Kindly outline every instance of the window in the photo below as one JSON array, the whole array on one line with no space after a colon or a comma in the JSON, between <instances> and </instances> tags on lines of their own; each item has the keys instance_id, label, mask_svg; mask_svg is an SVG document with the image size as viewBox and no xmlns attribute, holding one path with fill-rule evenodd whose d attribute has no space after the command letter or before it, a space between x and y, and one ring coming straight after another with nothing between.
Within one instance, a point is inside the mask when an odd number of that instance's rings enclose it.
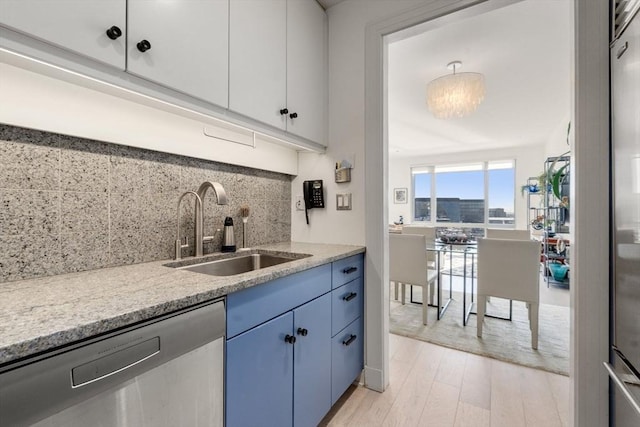
<instances>
[{"instance_id":1,"label":"window","mask_svg":"<svg viewBox=\"0 0 640 427\"><path fill-rule=\"evenodd\" d=\"M488 223L496 225L499 224L506 224L515 225L514 213L515 171L513 167L513 162L490 162L487 167L488 183L488 210L489 214Z\"/></svg>"},{"instance_id":2,"label":"window","mask_svg":"<svg viewBox=\"0 0 640 427\"><path fill-rule=\"evenodd\" d=\"M437 210L436 222L483 224L485 216L484 177L483 164L474 165L447 167L435 167L435 174L436 200Z\"/></svg>"},{"instance_id":3,"label":"window","mask_svg":"<svg viewBox=\"0 0 640 427\"><path fill-rule=\"evenodd\" d=\"M514 210L515 200L515 170L513 161L494 161L480 163L412 168L413 186L413 222L428 222L435 226L478 227L497 226L501 225L510 228L515 226Z\"/></svg>"},{"instance_id":4,"label":"window","mask_svg":"<svg viewBox=\"0 0 640 427\"><path fill-rule=\"evenodd\" d=\"M414 216L414 221L431 221L431 174L428 169L420 170L414 168L413 172Z\"/></svg>"}]
</instances>

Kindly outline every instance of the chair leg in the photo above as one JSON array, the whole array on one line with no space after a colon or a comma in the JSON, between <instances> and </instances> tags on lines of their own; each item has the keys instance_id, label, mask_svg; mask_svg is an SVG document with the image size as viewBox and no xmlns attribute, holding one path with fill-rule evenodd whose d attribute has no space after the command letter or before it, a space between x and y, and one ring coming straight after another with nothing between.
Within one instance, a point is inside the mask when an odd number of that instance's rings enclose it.
<instances>
[{"instance_id":1,"label":"chair leg","mask_svg":"<svg viewBox=\"0 0 640 427\"><path fill-rule=\"evenodd\" d=\"M486 308L487 296L478 294L477 299L477 336L481 338L482 336L483 323L485 315Z\"/></svg>"},{"instance_id":2,"label":"chair leg","mask_svg":"<svg viewBox=\"0 0 640 427\"><path fill-rule=\"evenodd\" d=\"M539 307L539 303L531 303L529 308L530 312L530 320L531 318L530 324L532 336L531 344L533 350L538 348L538 329Z\"/></svg>"},{"instance_id":3,"label":"chair leg","mask_svg":"<svg viewBox=\"0 0 640 427\"><path fill-rule=\"evenodd\" d=\"M398 299L398 290L399 284L398 282L394 282L394 297L397 302Z\"/></svg>"},{"instance_id":4,"label":"chair leg","mask_svg":"<svg viewBox=\"0 0 640 427\"><path fill-rule=\"evenodd\" d=\"M430 305L434 305L435 293L435 285L433 281L429 283L429 303Z\"/></svg>"},{"instance_id":5,"label":"chair leg","mask_svg":"<svg viewBox=\"0 0 640 427\"><path fill-rule=\"evenodd\" d=\"M406 284L402 283L400 283L401 289L401 304L404 305L405 303L406 288Z\"/></svg>"},{"instance_id":6,"label":"chair leg","mask_svg":"<svg viewBox=\"0 0 640 427\"><path fill-rule=\"evenodd\" d=\"M429 302L431 306L435 305L436 303L435 299L436 299L435 287L435 283L432 281L430 284L430 295ZM438 275L436 279L435 280L437 281L438 289L441 287L442 281L442 276L440 271L438 271Z\"/></svg>"},{"instance_id":7,"label":"chair leg","mask_svg":"<svg viewBox=\"0 0 640 427\"><path fill-rule=\"evenodd\" d=\"M423 325L427 326L427 312L428 304L427 287L429 286L423 286L422 289L422 309Z\"/></svg>"}]
</instances>

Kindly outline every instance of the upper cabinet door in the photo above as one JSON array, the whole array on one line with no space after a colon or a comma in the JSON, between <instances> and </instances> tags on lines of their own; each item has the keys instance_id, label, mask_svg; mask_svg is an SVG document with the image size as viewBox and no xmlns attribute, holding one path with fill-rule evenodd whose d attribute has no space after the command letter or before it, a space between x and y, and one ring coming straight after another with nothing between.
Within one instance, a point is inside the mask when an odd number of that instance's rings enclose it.
<instances>
[{"instance_id":1,"label":"upper cabinet door","mask_svg":"<svg viewBox=\"0 0 640 427\"><path fill-rule=\"evenodd\" d=\"M286 0L231 0L230 7L229 73L229 109L281 129L285 129L287 116L279 111L286 108L286 41L287 37L286 18Z\"/></svg>"},{"instance_id":2,"label":"upper cabinet door","mask_svg":"<svg viewBox=\"0 0 640 427\"><path fill-rule=\"evenodd\" d=\"M290 113L298 116L293 118L289 116L286 131L311 140L326 145L325 133L327 128L326 117L327 94L326 15L316 1L310 0L289 0L287 7L287 106Z\"/></svg>"},{"instance_id":3,"label":"upper cabinet door","mask_svg":"<svg viewBox=\"0 0 640 427\"><path fill-rule=\"evenodd\" d=\"M0 24L11 29L24 33L48 43L62 47L91 58L125 70L126 20L126 0L0 0ZM110 31L110 37L106 33L113 27L118 27Z\"/></svg>"},{"instance_id":4,"label":"upper cabinet door","mask_svg":"<svg viewBox=\"0 0 640 427\"><path fill-rule=\"evenodd\" d=\"M229 0L204 0L192 1L170 0L128 0L128 71L139 76L190 95L224 107L228 106L228 22Z\"/></svg>"}]
</instances>

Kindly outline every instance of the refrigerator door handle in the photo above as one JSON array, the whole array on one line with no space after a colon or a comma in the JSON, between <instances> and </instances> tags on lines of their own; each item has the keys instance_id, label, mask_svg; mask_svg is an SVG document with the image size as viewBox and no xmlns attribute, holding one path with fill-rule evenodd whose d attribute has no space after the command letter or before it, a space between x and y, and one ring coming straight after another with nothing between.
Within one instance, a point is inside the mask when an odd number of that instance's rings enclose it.
<instances>
[{"instance_id":1,"label":"refrigerator door handle","mask_svg":"<svg viewBox=\"0 0 640 427\"><path fill-rule=\"evenodd\" d=\"M616 345L612 345L611 348L620 359L628 370L635 376L637 381L640 383L640 373L633 365L618 348Z\"/></svg>"},{"instance_id":2,"label":"refrigerator door handle","mask_svg":"<svg viewBox=\"0 0 640 427\"><path fill-rule=\"evenodd\" d=\"M616 54L616 58L619 59L620 59L623 54L625 53L628 48L628 43L626 40L624 43L619 49Z\"/></svg>"},{"instance_id":3,"label":"refrigerator door handle","mask_svg":"<svg viewBox=\"0 0 640 427\"><path fill-rule=\"evenodd\" d=\"M635 399L633 395L624 382L618 375L615 371L611 364L603 362L604 366L608 373L611 379L622 392L625 397L636 411L639 416L640 414L640 404Z\"/></svg>"}]
</instances>

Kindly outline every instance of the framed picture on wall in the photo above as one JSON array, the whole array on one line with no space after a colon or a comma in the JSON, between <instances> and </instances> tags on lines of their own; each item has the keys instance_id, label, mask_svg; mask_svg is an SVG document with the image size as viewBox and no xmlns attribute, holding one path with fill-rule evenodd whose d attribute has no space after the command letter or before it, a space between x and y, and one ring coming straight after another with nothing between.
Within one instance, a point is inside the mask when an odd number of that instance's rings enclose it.
<instances>
[{"instance_id":1,"label":"framed picture on wall","mask_svg":"<svg viewBox=\"0 0 640 427\"><path fill-rule=\"evenodd\" d=\"M404 204L408 202L408 192L407 188L394 188L394 203L397 204Z\"/></svg>"}]
</instances>

